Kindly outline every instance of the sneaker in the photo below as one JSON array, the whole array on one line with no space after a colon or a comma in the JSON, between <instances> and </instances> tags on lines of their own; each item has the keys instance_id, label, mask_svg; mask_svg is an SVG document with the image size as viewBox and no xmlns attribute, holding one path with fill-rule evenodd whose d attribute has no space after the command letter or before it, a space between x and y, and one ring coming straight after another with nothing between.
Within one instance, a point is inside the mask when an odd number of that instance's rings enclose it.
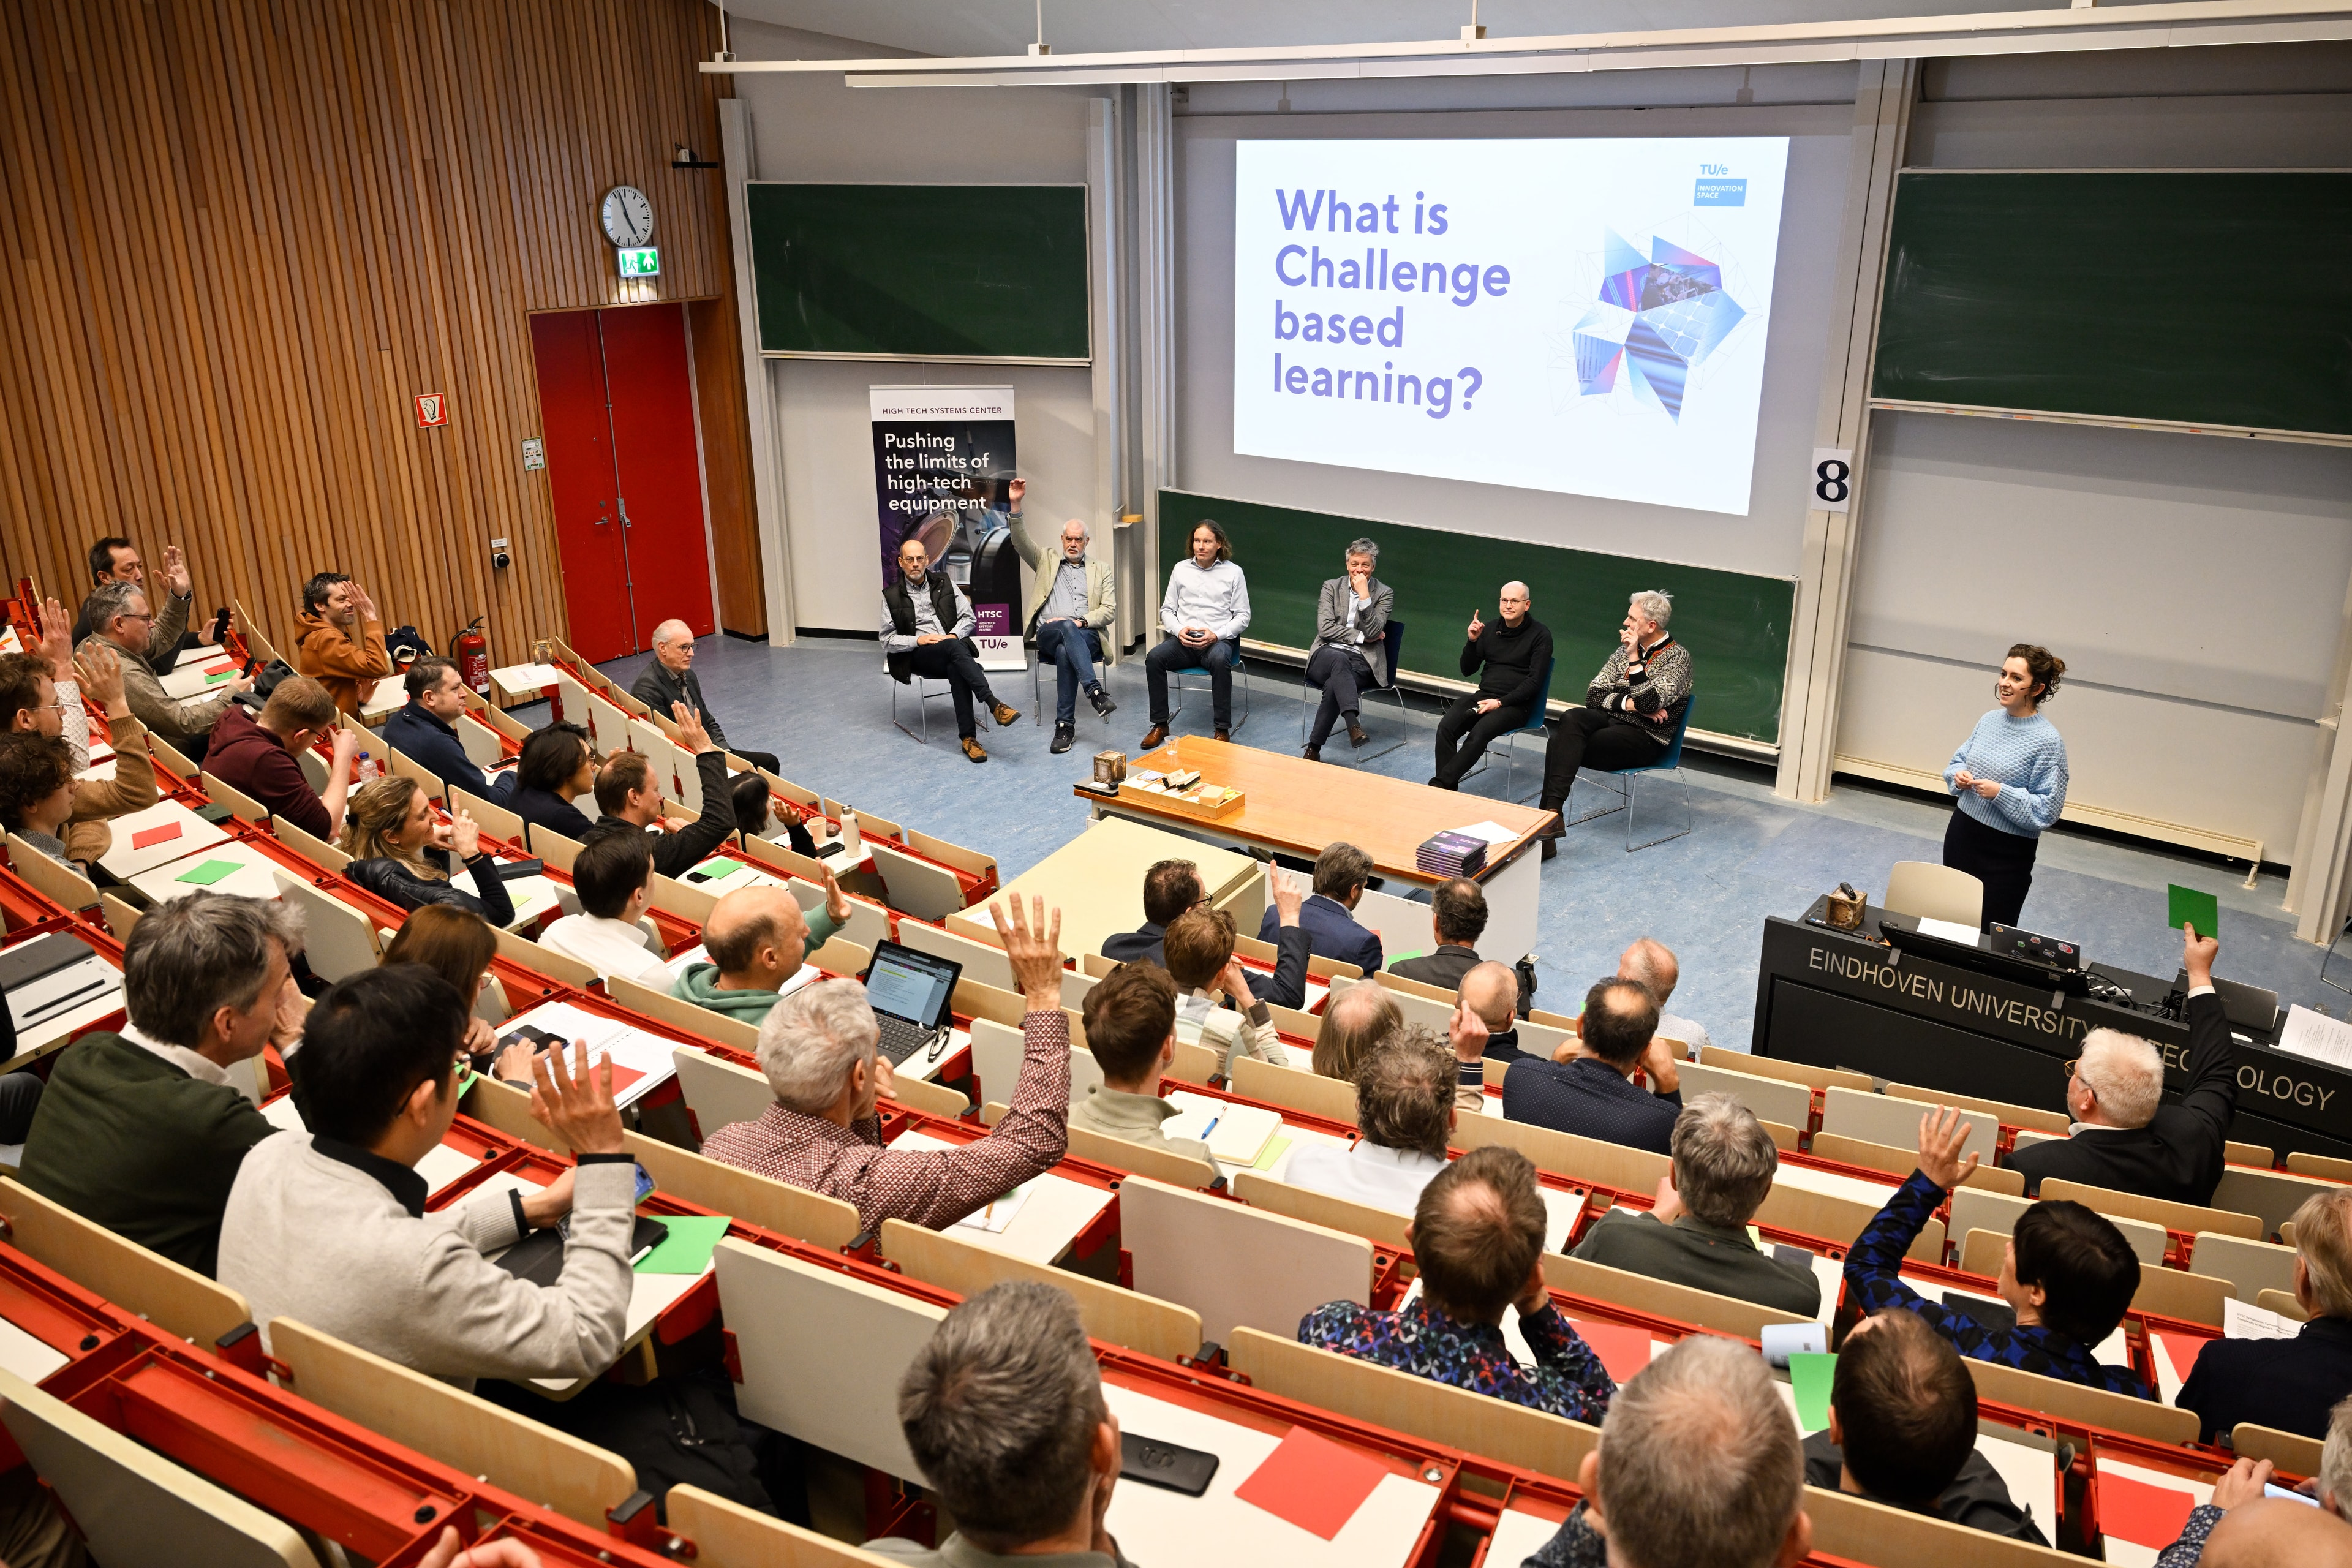
<instances>
[{"instance_id":1,"label":"sneaker","mask_svg":"<svg viewBox=\"0 0 2352 1568\"><path fill-rule=\"evenodd\" d=\"M1303 747L1301 754L1303 759L1312 762L1321 762L1320 747L1317 745L1307 745Z\"/></svg>"},{"instance_id":2,"label":"sneaker","mask_svg":"<svg viewBox=\"0 0 2352 1568\"><path fill-rule=\"evenodd\" d=\"M1075 742L1075 727L1074 723L1057 722L1049 749L1051 752L1056 754L1066 752Z\"/></svg>"},{"instance_id":3,"label":"sneaker","mask_svg":"<svg viewBox=\"0 0 2352 1568\"><path fill-rule=\"evenodd\" d=\"M1021 711L998 700L991 710L992 719L999 728L1009 729L1018 722L1022 716Z\"/></svg>"},{"instance_id":4,"label":"sneaker","mask_svg":"<svg viewBox=\"0 0 2352 1568\"><path fill-rule=\"evenodd\" d=\"M983 763L988 760L988 754L974 735L961 738L961 750L968 759L976 763Z\"/></svg>"},{"instance_id":5,"label":"sneaker","mask_svg":"<svg viewBox=\"0 0 2352 1568\"><path fill-rule=\"evenodd\" d=\"M1097 714L1107 718L1116 710L1117 705L1102 686L1097 685L1087 692L1088 700Z\"/></svg>"},{"instance_id":6,"label":"sneaker","mask_svg":"<svg viewBox=\"0 0 2352 1568\"><path fill-rule=\"evenodd\" d=\"M1167 739L1168 730L1166 723L1154 723L1147 732L1140 743L1139 750L1148 752L1160 747Z\"/></svg>"}]
</instances>

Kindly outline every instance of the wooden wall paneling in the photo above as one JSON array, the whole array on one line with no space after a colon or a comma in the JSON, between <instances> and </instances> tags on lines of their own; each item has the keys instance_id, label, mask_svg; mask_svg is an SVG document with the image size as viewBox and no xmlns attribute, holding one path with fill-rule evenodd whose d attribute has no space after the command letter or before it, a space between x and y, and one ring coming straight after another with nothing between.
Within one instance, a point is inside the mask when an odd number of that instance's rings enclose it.
<instances>
[{"instance_id":1,"label":"wooden wall paneling","mask_svg":"<svg viewBox=\"0 0 2352 1568\"><path fill-rule=\"evenodd\" d=\"M716 146L713 103L726 87L694 69L716 44L716 21L701 0L332 0L297 9L268 0L26 0L0 10L0 187L14 216L16 285L0 302L0 566L76 600L88 542L101 532L129 533L154 566L169 542L189 550L201 608L238 597L276 642L291 645L300 579L328 565L357 574L394 623L411 622L437 647L473 616L487 613L494 661L525 658L534 639L567 630L545 477L521 471L519 441L539 430L526 312L709 299L717 370L733 370L723 204L715 176L668 168L675 142ZM739 378L698 372L713 528L730 589L758 581ZM665 271L649 284L622 284L594 220L603 191L625 180L653 197ZM418 429L410 399L430 390L449 398L450 426ZM487 540L508 537L516 564L493 574Z\"/></svg>"}]
</instances>

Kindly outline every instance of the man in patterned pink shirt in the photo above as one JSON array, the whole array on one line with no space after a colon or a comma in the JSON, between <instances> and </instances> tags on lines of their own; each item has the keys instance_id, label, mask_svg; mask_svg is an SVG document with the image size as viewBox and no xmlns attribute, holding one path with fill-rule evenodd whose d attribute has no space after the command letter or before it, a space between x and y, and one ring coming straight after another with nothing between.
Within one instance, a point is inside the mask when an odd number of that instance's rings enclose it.
<instances>
[{"instance_id":1,"label":"man in patterned pink shirt","mask_svg":"<svg viewBox=\"0 0 2352 1568\"><path fill-rule=\"evenodd\" d=\"M947 1151L898 1152L882 1148L877 1100L893 1093L891 1065L877 1050L878 1032L861 984L846 979L810 984L775 1007L761 1024L756 1053L778 1101L755 1121L722 1126L704 1142L703 1155L854 1205L865 1230L894 1217L937 1229L953 1224L1054 1165L1066 1152L1070 1077L1069 1027L1061 1007L1060 916L1037 899L1027 921L1015 896L1009 919L997 905L990 909L1028 1007L1024 1020L1024 1055L1006 1115L982 1138Z\"/></svg>"}]
</instances>

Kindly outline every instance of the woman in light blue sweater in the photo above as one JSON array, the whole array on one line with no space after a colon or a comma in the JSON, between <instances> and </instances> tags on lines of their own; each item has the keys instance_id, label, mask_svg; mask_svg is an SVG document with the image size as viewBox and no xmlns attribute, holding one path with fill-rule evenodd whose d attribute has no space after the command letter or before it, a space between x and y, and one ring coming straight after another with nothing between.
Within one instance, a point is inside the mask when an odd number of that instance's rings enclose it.
<instances>
[{"instance_id":1,"label":"woman in light blue sweater","mask_svg":"<svg viewBox=\"0 0 2352 1568\"><path fill-rule=\"evenodd\" d=\"M1944 865L1975 875L1984 885L1983 919L1989 923L2016 924L2031 883L2040 833L2056 823L2063 807L2069 774L2064 741L2038 708L2056 692L2066 664L2044 647L2020 643L2011 647L1994 685L1999 707L1984 715L1946 766L1945 781L1958 800L1944 837Z\"/></svg>"}]
</instances>

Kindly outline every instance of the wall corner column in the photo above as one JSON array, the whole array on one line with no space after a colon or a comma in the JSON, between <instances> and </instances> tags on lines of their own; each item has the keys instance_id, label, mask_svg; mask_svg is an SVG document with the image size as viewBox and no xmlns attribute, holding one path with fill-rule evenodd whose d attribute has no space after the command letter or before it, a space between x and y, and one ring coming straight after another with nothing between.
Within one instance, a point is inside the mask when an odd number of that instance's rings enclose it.
<instances>
[{"instance_id":1,"label":"wall corner column","mask_svg":"<svg viewBox=\"0 0 2352 1568\"><path fill-rule=\"evenodd\" d=\"M1895 177L1902 167L1919 75L1916 59L1863 60L1858 67L1851 163L1837 277L1814 444L1853 452L1847 512L1808 511L1799 569L1780 729L1780 761L1774 793L1782 798L1811 803L1827 798L1833 767L1854 565L1866 494L1869 427L1868 392Z\"/></svg>"},{"instance_id":2,"label":"wall corner column","mask_svg":"<svg viewBox=\"0 0 2352 1568\"><path fill-rule=\"evenodd\" d=\"M1144 521L1131 531L1139 556L1122 584L1118 631L1123 644L1153 635L1158 603L1159 497L1161 489L1177 487L1174 298L1176 268L1174 197L1176 140L1172 121L1173 90L1166 81L1135 85L1137 243L1135 259L1138 381L1139 460L1129 500Z\"/></svg>"},{"instance_id":3,"label":"wall corner column","mask_svg":"<svg viewBox=\"0 0 2352 1568\"><path fill-rule=\"evenodd\" d=\"M751 456L755 524L761 543L770 647L791 646L796 639L790 550L774 388L769 364L760 352L756 282L749 226L747 184L756 176L756 153L749 109L741 99L730 97L718 100L727 195Z\"/></svg>"}]
</instances>

